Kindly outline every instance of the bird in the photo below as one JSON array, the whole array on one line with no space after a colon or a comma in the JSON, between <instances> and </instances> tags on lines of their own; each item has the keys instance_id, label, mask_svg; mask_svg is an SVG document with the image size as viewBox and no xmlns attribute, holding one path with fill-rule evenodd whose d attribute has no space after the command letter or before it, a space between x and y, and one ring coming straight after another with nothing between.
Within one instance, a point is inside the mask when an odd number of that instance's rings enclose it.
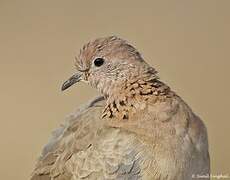
<instances>
[{"instance_id":1,"label":"bird","mask_svg":"<svg viewBox=\"0 0 230 180\"><path fill-rule=\"evenodd\" d=\"M203 121L196 115L185 101L165 83L160 79L156 70L145 61L141 54L135 47L125 40L116 36L107 36L92 40L84 45L79 54L75 59L76 73L62 84L62 92L71 86L78 83L83 82L88 84L99 91L100 95L82 106L67 119L58 129L53 132L48 144L44 147L40 156L31 175L31 180L114 180L191 180L198 176L201 179L209 179L210 169L210 163L207 130Z\"/></svg>"}]
</instances>

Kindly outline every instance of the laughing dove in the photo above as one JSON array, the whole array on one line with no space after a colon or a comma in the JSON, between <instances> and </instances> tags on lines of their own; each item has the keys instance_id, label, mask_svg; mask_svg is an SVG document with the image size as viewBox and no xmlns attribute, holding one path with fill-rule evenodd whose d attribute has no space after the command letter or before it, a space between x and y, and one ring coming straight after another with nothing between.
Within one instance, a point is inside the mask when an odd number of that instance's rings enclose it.
<instances>
[{"instance_id":1,"label":"laughing dove","mask_svg":"<svg viewBox=\"0 0 230 180\"><path fill-rule=\"evenodd\" d=\"M210 169L207 134L205 126L199 117L193 113L190 107L174 92L164 83L160 81L154 68L147 64L137 50L131 45L124 40L114 36L94 40L85 45L76 59L77 73L63 84L62 89L63 90L78 82L82 81L86 82L98 90L103 96L97 98L90 102L75 113L71 117L67 122L54 132L50 142L45 146L41 155L32 174L31 180L79 180L83 179L90 180L107 180L111 179L122 180L152 180L156 179L163 180L189 180L199 175L209 175Z\"/></svg>"}]
</instances>

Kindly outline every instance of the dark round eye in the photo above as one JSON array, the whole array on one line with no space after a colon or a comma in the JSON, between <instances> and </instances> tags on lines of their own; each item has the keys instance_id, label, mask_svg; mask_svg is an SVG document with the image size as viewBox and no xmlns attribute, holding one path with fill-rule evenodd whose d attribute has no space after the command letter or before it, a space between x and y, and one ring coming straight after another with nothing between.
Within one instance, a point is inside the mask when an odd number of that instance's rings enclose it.
<instances>
[{"instance_id":1,"label":"dark round eye","mask_svg":"<svg viewBox=\"0 0 230 180\"><path fill-rule=\"evenodd\" d=\"M99 66L103 65L104 61L104 59L102 58L96 58L94 61L95 66L99 67Z\"/></svg>"}]
</instances>

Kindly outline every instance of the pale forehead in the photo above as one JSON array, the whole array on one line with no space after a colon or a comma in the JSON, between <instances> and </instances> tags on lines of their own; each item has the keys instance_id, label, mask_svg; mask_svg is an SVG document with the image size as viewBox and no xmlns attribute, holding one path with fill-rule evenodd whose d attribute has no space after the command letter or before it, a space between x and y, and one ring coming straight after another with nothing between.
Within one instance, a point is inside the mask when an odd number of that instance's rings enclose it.
<instances>
[{"instance_id":1,"label":"pale forehead","mask_svg":"<svg viewBox=\"0 0 230 180\"><path fill-rule=\"evenodd\" d=\"M105 57L109 58L113 56L119 57L121 58L122 56L125 57L129 58L129 56L140 56L140 55L134 47L129 44L124 40L115 36L109 36L111 37L99 38L84 45L79 54L76 60L76 66L81 67L88 66L94 58L99 57Z\"/></svg>"}]
</instances>

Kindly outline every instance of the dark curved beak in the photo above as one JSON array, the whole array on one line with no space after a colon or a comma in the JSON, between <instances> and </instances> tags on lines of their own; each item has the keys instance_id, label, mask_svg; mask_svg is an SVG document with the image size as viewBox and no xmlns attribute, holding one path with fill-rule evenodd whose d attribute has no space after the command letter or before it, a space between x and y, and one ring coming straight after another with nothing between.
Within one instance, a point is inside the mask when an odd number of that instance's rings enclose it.
<instances>
[{"instance_id":1,"label":"dark curved beak","mask_svg":"<svg viewBox=\"0 0 230 180\"><path fill-rule=\"evenodd\" d=\"M80 81L81 79L82 74L79 72L75 74L66 81L64 82L61 88L62 91L66 90L68 88L74 84Z\"/></svg>"}]
</instances>

